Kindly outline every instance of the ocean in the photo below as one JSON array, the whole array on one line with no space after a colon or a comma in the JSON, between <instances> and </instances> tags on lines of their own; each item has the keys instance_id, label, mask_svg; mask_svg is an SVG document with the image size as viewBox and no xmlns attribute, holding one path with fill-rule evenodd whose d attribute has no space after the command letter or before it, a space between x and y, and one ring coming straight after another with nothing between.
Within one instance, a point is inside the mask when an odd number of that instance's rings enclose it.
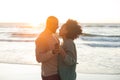
<instances>
[{"instance_id":1,"label":"ocean","mask_svg":"<svg viewBox=\"0 0 120 80\"><path fill-rule=\"evenodd\" d=\"M76 45L77 51L77 57L78 55L77 61L78 59L77 69L76 69L78 73L82 73L107 74L120 74L120 24L106 23L108 24L102 23L82 23L83 35L82 35L77 39L74 41ZM44 30L44 25L40 25L39 27L32 27L27 24L21 23L0 23L0 63L9 63L22 64L26 64L37 65L38 63L36 62L35 55L35 45L34 40L36 39L40 32Z\"/></svg>"}]
</instances>

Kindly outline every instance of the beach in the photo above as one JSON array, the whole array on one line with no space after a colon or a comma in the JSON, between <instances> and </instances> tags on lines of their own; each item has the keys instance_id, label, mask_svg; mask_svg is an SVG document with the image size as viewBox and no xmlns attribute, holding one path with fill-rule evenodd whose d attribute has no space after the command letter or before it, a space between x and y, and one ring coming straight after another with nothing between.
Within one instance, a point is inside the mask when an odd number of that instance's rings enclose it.
<instances>
[{"instance_id":1,"label":"beach","mask_svg":"<svg viewBox=\"0 0 120 80\"><path fill-rule=\"evenodd\" d=\"M78 62L76 70L77 72L77 79L75 80L120 80L120 34L120 24L86 24L82 27L84 35L80 36L79 38L74 41L76 45L77 51L77 62ZM35 28L17 27L16 24L12 24L12 25L4 23L6 24L0 24L0 80L41 80L41 69L40 65L37 62L35 56L35 42L34 42L37 37L36 35L37 35L45 28L43 27Z\"/></svg>"},{"instance_id":2,"label":"beach","mask_svg":"<svg viewBox=\"0 0 120 80\"><path fill-rule=\"evenodd\" d=\"M40 65L32 65L18 64L12 64L4 63L0 63L0 80L42 80L41 77L41 72ZM91 74L77 73L77 79L75 80L120 80L120 75L105 74Z\"/></svg>"},{"instance_id":3,"label":"beach","mask_svg":"<svg viewBox=\"0 0 120 80\"><path fill-rule=\"evenodd\" d=\"M40 67L35 65L30 65L16 64L12 64L0 63L0 80L41 80Z\"/></svg>"}]
</instances>

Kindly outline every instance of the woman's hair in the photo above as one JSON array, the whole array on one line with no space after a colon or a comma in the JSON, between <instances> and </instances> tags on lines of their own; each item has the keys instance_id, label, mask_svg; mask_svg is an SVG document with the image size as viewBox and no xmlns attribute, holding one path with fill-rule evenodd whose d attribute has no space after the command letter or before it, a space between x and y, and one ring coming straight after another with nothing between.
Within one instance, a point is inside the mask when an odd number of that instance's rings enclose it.
<instances>
[{"instance_id":1,"label":"woman's hair","mask_svg":"<svg viewBox=\"0 0 120 80\"><path fill-rule=\"evenodd\" d=\"M77 21L70 19L68 19L64 26L66 26L66 28L67 32L66 37L70 39L74 39L73 40L79 37L79 35L83 34L82 33L82 30L80 25L79 25Z\"/></svg>"}]
</instances>

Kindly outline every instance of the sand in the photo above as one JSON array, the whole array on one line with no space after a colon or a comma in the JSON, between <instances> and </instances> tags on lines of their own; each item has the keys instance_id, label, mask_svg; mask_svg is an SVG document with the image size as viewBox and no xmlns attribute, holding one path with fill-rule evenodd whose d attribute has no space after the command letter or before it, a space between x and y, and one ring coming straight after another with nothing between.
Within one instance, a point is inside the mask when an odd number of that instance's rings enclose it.
<instances>
[{"instance_id":1,"label":"sand","mask_svg":"<svg viewBox=\"0 0 120 80\"><path fill-rule=\"evenodd\" d=\"M38 65L26 65L18 64L14 64L0 63L0 80L41 80L41 73L40 66ZM77 80L120 80L120 75L115 75L111 74L113 75L107 74L91 74L77 73Z\"/></svg>"}]
</instances>

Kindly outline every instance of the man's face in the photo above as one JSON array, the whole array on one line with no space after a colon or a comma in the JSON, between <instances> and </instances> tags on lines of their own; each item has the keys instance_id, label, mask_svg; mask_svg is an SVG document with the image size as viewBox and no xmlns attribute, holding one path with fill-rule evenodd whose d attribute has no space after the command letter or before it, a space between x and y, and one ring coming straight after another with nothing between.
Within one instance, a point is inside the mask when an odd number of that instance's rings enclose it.
<instances>
[{"instance_id":1,"label":"man's face","mask_svg":"<svg viewBox=\"0 0 120 80\"><path fill-rule=\"evenodd\" d=\"M58 19L56 17L52 16L51 16L47 19L47 23L45 24L47 24L47 28L52 32L55 33L58 27Z\"/></svg>"},{"instance_id":2,"label":"man's face","mask_svg":"<svg viewBox=\"0 0 120 80\"><path fill-rule=\"evenodd\" d=\"M56 33L56 31L58 27L58 22L54 23L51 27L51 31L54 33Z\"/></svg>"}]
</instances>

